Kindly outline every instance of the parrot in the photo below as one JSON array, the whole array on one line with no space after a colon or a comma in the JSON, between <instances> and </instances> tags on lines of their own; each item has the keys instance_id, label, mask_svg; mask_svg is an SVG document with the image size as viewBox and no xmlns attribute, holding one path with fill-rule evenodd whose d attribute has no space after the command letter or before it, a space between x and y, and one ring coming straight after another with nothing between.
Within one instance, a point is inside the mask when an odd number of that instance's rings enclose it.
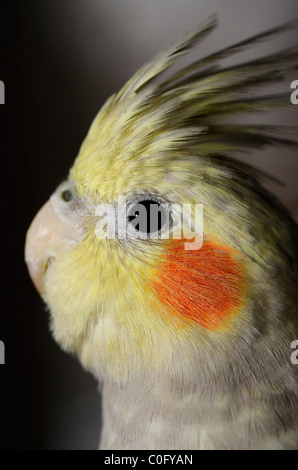
<instances>
[{"instance_id":1,"label":"parrot","mask_svg":"<svg viewBox=\"0 0 298 470\"><path fill-rule=\"evenodd\" d=\"M109 98L96 115L68 174L34 218L26 234L25 259L31 279L42 298L49 317L49 330L62 350L78 358L83 368L97 378L102 406L102 421L99 450L260 450L298 449L298 366L291 360L292 346L298 338L298 227L289 212L264 184L272 177L240 159L240 153L253 152L268 146L297 148L296 127L258 123L255 115L290 107L290 93L276 90L295 69L298 56L297 45L230 65L223 61L297 27L297 21L292 20L212 52L173 71L168 71L178 60L213 32L218 23L217 15L212 15L182 36L136 72L121 89Z\"/></svg>"}]
</instances>

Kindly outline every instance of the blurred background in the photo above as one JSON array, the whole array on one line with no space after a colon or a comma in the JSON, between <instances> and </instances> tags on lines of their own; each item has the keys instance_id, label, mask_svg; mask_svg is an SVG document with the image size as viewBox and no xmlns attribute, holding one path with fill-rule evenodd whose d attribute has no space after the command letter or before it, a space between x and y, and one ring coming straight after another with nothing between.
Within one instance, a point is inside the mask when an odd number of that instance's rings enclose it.
<instances>
[{"instance_id":1,"label":"blurred background","mask_svg":"<svg viewBox=\"0 0 298 470\"><path fill-rule=\"evenodd\" d=\"M0 315L0 339L5 343L6 365L0 365L0 449L96 449L100 430L101 405L96 382L91 375L85 372L77 361L62 352L52 339L48 330L48 315L28 276L23 259L23 250L26 231L34 215L55 188L67 174L93 118L108 96L117 91L132 74L162 48L166 47L181 34L195 26L209 15L217 11L220 22L218 29L188 57L189 61L298 16L298 0L43 0L30 0L30 2L6 2L1 4L0 78L5 84L6 105L0 107L0 116L2 255L2 293L4 300ZM255 152L243 158L278 178L284 185L271 185L270 189L279 197L298 221L297 154L294 150L279 148ZM270 53L298 42L297 30L269 42L242 56L247 59L263 53ZM289 112L279 112L264 118L265 122L298 125L298 105ZM282 89L291 93L289 81Z\"/></svg>"}]
</instances>

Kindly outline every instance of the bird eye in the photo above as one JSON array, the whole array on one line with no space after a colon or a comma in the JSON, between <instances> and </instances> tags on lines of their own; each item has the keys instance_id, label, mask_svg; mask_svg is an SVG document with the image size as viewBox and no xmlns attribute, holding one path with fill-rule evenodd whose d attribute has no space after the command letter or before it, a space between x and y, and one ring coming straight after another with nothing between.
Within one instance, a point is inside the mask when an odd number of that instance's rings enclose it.
<instances>
[{"instance_id":1,"label":"bird eye","mask_svg":"<svg viewBox=\"0 0 298 470\"><path fill-rule=\"evenodd\" d=\"M69 190L64 190L61 194L61 198L66 202L68 202L72 200L73 199L73 195L71 191Z\"/></svg>"},{"instance_id":2,"label":"bird eye","mask_svg":"<svg viewBox=\"0 0 298 470\"><path fill-rule=\"evenodd\" d=\"M162 229L166 222L167 213L166 209L163 204L153 199L145 199L147 200L142 200L130 207L127 215L127 219L129 223L133 226L135 230L144 234L150 234L159 232Z\"/></svg>"}]
</instances>

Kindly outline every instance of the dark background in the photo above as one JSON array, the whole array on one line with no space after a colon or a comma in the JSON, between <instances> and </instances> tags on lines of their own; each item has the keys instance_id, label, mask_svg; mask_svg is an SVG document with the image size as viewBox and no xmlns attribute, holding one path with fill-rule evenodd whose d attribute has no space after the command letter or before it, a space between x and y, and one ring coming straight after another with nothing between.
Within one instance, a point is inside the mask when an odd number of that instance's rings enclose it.
<instances>
[{"instance_id":1,"label":"dark background","mask_svg":"<svg viewBox=\"0 0 298 470\"><path fill-rule=\"evenodd\" d=\"M28 276L23 259L25 233L34 215L67 173L95 114L110 94L118 90L124 83L143 63L185 31L193 27L211 13L218 12L221 26L202 46L203 54L298 16L298 0L208 0L195 1L189 0L31 0L26 2L2 2L0 14L0 78L5 84L6 105L0 106L1 209L2 295L3 301L0 311L0 339L5 343L6 363L0 367L0 449L93 449L97 448L100 425L100 401L95 380L83 370L78 362L61 351L48 333L47 316L44 307ZM293 150L271 149L244 158L281 179L287 186L270 187L284 202L298 220L297 157ZM260 53L291 45L298 41L294 32L259 49ZM272 119L282 124L297 124L298 106L291 114L280 113ZM289 82L284 90L291 92Z\"/></svg>"}]
</instances>

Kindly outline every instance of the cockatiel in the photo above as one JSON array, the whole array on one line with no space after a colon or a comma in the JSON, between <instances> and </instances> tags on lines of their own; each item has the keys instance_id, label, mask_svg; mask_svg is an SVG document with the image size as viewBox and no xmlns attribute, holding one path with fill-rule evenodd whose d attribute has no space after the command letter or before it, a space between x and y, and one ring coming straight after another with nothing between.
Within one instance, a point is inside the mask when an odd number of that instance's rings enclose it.
<instances>
[{"instance_id":1,"label":"cockatiel","mask_svg":"<svg viewBox=\"0 0 298 470\"><path fill-rule=\"evenodd\" d=\"M100 449L298 449L298 366L291 362L291 344L298 338L297 253L298 228L284 209L258 182L259 171L235 159L235 153L268 145L296 145L284 135L288 129L240 122L241 115L280 108L290 103L290 92L283 94L266 93L266 87L277 82L293 69L298 55L297 47L233 66L220 66L220 60L298 25L293 22L270 30L204 57L165 78L161 74L196 43L206 37L216 26L216 17L211 17L140 69L119 92L110 97L95 118L66 180L61 184L36 216L27 233L25 257L33 281L49 309L51 332L64 350L78 356L82 365L98 379L101 385L103 416ZM141 218L142 209L146 209L147 219Z\"/></svg>"}]
</instances>

